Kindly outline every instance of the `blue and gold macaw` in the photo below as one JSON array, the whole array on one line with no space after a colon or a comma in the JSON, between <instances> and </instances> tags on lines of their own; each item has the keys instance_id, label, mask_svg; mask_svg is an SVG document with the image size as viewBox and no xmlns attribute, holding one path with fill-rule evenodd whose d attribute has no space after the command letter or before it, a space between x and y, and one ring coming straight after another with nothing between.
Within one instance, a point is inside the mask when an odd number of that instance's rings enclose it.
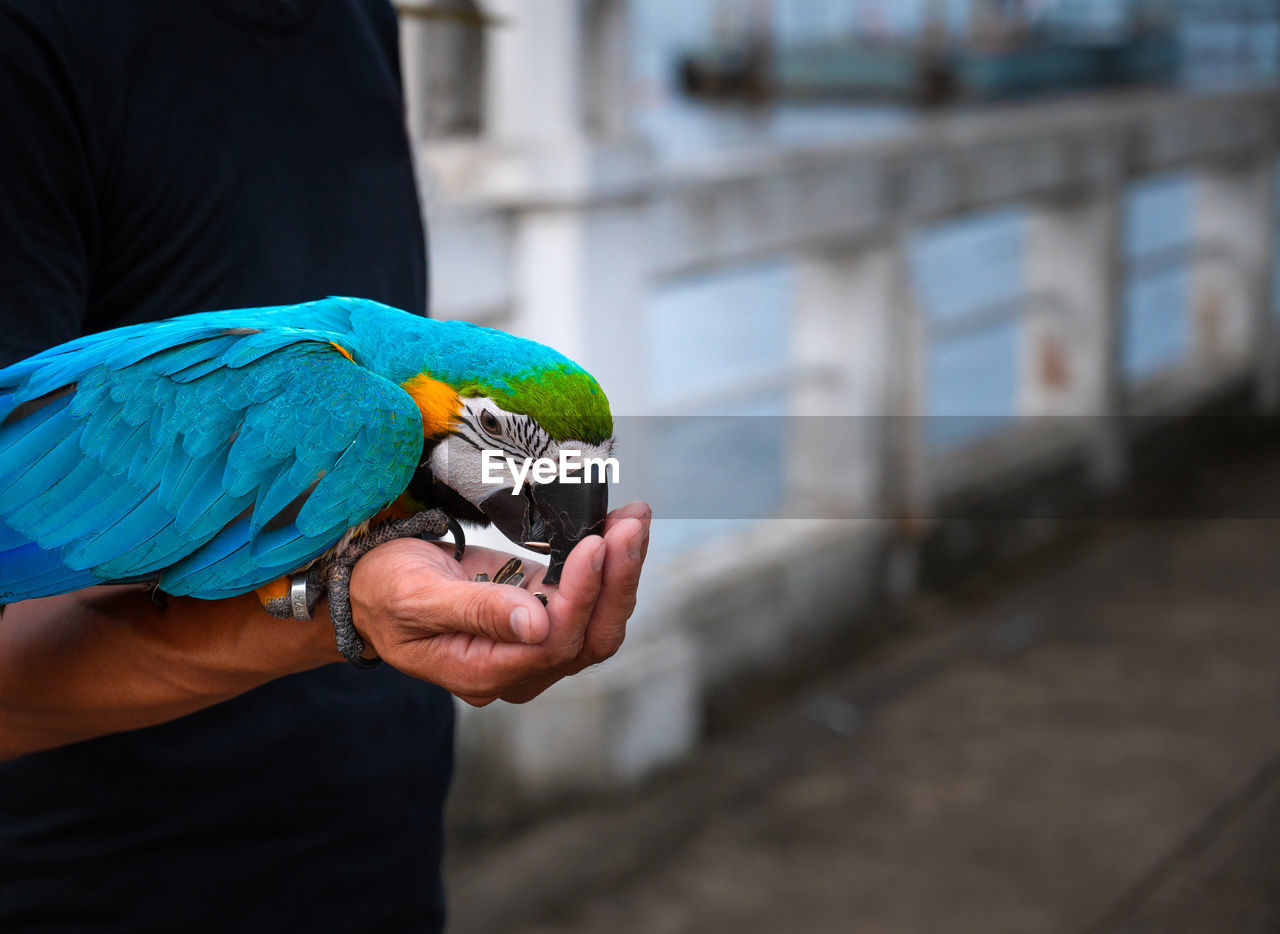
<instances>
[{"instance_id":1,"label":"blue and gold macaw","mask_svg":"<svg viewBox=\"0 0 1280 934\"><path fill-rule=\"evenodd\" d=\"M612 455L613 427L608 401L596 381L579 366L545 345L466 323L429 320L365 299L332 298L301 305L205 313L108 331L71 341L0 370L0 605L112 582L152 582L160 593L216 599L259 589L265 600L275 583L343 547L381 521L439 508L454 520L494 525L517 543L535 543L551 554L550 583L575 543L602 525L608 501L604 483L516 483L509 473L485 483L482 451L500 451L515 458L555 458L562 447L600 458Z\"/></svg>"}]
</instances>

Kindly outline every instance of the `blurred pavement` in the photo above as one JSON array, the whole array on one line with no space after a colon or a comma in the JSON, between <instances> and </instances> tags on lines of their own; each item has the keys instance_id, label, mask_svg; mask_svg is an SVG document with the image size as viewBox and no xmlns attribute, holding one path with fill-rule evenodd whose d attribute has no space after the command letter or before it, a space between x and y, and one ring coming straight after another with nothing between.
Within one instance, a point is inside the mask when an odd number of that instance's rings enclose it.
<instances>
[{"instance_id":1,"label":"blurred pavement","mask_svg":"<svg viewBox=\"0 0 1280 934\"><path fill-rule=\"evenodd\" d=\"M578 808L499 841L460 843L450 872L454 934L618 932L624 934L850 932L861 934L1246 934L1280 929L1280 519L1224 519L1226 515L1280 516L1280 452L1212 471L1194 493L1205 512L1202 519L1096 523L1046 555L946 595L913 602L889 639L848 653L797 693L760 701L686 766L628 797Z\"/></svg>"}]
</instances>

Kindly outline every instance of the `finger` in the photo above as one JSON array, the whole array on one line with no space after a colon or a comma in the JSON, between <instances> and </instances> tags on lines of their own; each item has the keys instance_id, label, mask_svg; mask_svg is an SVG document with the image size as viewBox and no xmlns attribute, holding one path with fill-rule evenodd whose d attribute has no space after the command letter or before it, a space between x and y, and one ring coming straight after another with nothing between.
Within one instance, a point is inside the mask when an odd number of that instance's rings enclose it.
<instances>
[{"instance_id":1,"label":"finger","mask_svg":"<svg viewBox=\"0 0 1280 934\"><path fill-rule=\"evenodd\" d=\"M583 653L584 664L596 664L613 656L624 642L627 623L634 611L641 573L649 542L649 524L637 518L627 516L605 534L606 553L599 598L596 602L584 640Z\"/></svg>"},{"instance_id":2,"label":"finger","mask_svg":"<svg viewBox=\"0 0 1280 934\"><path fill-rule=\"evenodd\" d=\"M551 652L545 645L521 645L453 632L407 644L406 665L400 669L439 684L473 706L481 706L537 678L557 665Z\"/></svg>"},{"instance_id":3,"label":"finger","mask_svg":"<svg viewBox=\"0 0 1280 934\"><path fill-rule=\"evenodd\" d=\"M584 648L603 586L607 544L593 536L591 543L595 550L589 552L582 546L591 540L585 540L571 554L558 590L552 595L549 610L555 610L552 616L554 626L558 620L558 613L565 607L566 635L574 636L571 653L566 652L563 663L551 671L543 671L503 692L501 698L508 703L521 704L531 701L563 678L577 673L600 659L584 658ZM578 574L578 558L589 559L591 584L578 589L582 576ZM577 566L570 572L570 561Z\"/></svg>"},{"instance_id":4,"label":"finger","mask_svg":"<svg viewBox=\"0 0 1280 934\"><path fill-rule=\"evenodd\" d=\"M454 632L417 641L408 648L412 657L409 671L435 672L434 680L470 704L481 706L501 697L514 703L525 703L568 674L581 669L582 665L575 661L579 651L577 643L556 644L559 640L550 637L540 645L520 645L507 642L498 642Z\"/></svg>"},{"instance_id":5,"label":"finger","mask_svg":"<svg viewBox=\"0 0 1280 934\"><path fill-rule=\"evenodd\" d=\"M607 529L605 537L605 561L601 576L601 585L578 655L557 670L531 680L502 695L503 700L516 704L529 702L559 680L607 659L617 652L625 638L626 624L634 610L640 571L648 548L650 511L645 503L631 504L636 515L615 516L614 525Z\"/></svg>"},{"instance_id":6,"label":"finger","mask_svg":"<svg viewBox=\"0 0 1280 934\"><path fill-rule=\"evenodd\" d=\"M551 629L547 612L536 598L520 588L466 581L449 580L441 582L425 594L421 611L422 618L435 620L436 631L478 636L499 643L518 643L526 645L539 645L545 641Z\"/></svg>"},{"instance_id":7,"label":"finger","mask_svg":"<svg viewBox=\"0 0 1280 934\"><path fill-rule=\"evenodd\" d=\"M527 703L535 699L556 683L568 675L576 672L566 671L540 677L505 692L501 695L501 699L507 703L519 705Z\"/></svg>"},{"instance_id":8,"label":"finger","mask_svg":"<svg viewBox=\"0 0 1280 934\"><path fill-rule=\"evenodd\" d=\"M628 518L635 518L642 522L647 530L650 525L652 517L652 509L646 502L636 501L612 511L605 519L605 535L620 522ZM535 591L541 589L543 577L548 569L546 565L531 561L526 563L524 587Z\"/></svg>"},{"instance_id":9,"label":"finger","mask_svg":"<svg viewBox=\"0 0 1280 934\"><path fill-rule=\"evenodd\" d=\"M636 501L619 508L610 513L606 519L605 530L606 535L610 529L620 522L628 518L635 518L642 522L647 528L652 520L652 508L646 503L642 501Z\"/></svg>"},{"instance_id":10,"label":"finger","mask_svg":"<svg viewBox=\"0 0 1280 934\"><path fill-rule=\"evenodd\" d=\"M553 629L552 639L559 645L573 648L562 661L569 661L577 654L601 588L602 569L605 557L605 543L601 537L592 535L578 543L567 557L559 586L549 589L547 610Z\"/></svg>"}]
</instances>

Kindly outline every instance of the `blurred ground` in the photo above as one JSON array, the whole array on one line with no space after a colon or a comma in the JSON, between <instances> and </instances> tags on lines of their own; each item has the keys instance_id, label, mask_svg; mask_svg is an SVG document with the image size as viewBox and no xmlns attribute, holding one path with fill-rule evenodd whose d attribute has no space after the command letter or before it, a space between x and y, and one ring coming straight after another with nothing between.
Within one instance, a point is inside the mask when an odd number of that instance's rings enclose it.
<instances>
[{"instance_id":1,"label":"blurred ground","mask_svg":"<svg viewBox=\"0 0 1280 934\"><path fill-rule=\"evenodd\" d=\"M1048 556L913 606L894 638L851 655L793 696L774 698L716 736L695 762L639 793L574 811L502 840L459 845L450 871L454 932L676 934L680 932L857 932L861 934L1242 934L1280 930L1280 519L1280 458L1273 453L1211 472L1196 493L1200 519L1095 523Z\"/></svg>"}]
</instances>

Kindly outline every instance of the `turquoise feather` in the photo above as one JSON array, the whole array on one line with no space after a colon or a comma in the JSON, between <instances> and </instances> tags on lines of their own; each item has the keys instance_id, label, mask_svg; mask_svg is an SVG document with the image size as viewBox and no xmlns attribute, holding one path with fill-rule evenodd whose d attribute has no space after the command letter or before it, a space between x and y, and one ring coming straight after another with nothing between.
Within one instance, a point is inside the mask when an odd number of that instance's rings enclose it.
<instances>
[{"instance_id":1,"label":"turquoise feather","mask_svg":"<svg viewBox=\"0 0 1280 934\"><path fill-rule=\"evenodd\" d=\"M491 392L543 422L554 437L590 440L608 417L607 400L581 368L544 346L469 324L425 320L374 302L335 298L300 305L199 314L86 336L0 370L0 604L80 588L96 582L151 580L170 593L217 599L250 590L306 564L404 492L420 459L424 439L421 414L402 384L425 373L466 395Z\"/></svg>"}]
</instances>

